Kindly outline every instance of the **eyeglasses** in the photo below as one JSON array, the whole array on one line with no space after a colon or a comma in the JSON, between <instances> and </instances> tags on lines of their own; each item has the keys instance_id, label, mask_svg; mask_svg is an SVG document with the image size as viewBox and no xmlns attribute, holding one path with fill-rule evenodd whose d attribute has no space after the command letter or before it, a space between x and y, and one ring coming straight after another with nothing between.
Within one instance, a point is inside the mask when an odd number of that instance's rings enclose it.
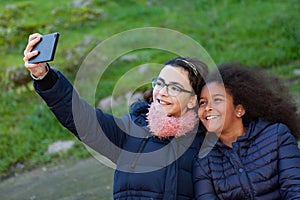
<instances>
[{"instance_id":1,"label":"eyeglasses","mask_svg":"<svg viewBox=\"0 0 300 200\"><path fill-rule=\"evenodd\" d=\"M167 84L162 80L161 79L153 78L152 81L152 86L154 90L159 91L165 87L166 87L166 92L167 90L168 95L173 96L177 96L182 92L191 93L189 94L194 94L194 92L193 91L189 91L184 89L173 83Z\"/></svg>"}]
</instances>

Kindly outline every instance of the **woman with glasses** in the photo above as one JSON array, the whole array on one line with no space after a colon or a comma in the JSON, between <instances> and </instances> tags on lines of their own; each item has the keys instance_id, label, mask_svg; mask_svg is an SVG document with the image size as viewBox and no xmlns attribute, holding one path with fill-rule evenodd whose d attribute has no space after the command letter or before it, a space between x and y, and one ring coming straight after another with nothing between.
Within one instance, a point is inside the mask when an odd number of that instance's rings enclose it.
<instances>
[{"instance_id":1,"label":"woman with glasses","mask_svg":"<svg viewBox=\"0 0 300 200\"><path fill-rule=\"evenodd\" d=\"M114 199L178 199L185 200L194 198L194 193L192 181L192 159L197 155L203 139L204 132L198 122L197 111L198 96L204 83L203 77L207 75L207 66L202 62L196 59L178 57L166 62L159 74L152 82L153 90L152 98L153 102L140 101L132 105L130 114L120 117L115 117L91 106L81 99L70 83L60 72L53 69L46 63L29 64L28 60L39 53L31 50L39 40L40 34L29 35L29 41L24 52L24 60L26 68L31 72L36 92L42 97L61 124L70 130L78 139L116 164L113 194Z\"/></svg>"}]
</instances>

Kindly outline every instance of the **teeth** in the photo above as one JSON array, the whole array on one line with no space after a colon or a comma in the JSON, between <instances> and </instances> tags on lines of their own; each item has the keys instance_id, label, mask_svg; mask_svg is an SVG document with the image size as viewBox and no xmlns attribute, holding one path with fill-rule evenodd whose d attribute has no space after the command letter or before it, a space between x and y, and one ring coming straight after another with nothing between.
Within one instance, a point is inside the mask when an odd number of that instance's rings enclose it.
<instances>
[{"instance_id":1,"label":"teeth","mask_svg":"<svg viewBox=\"0 0 300 200\"><path fill-rule=\"evenodd\" d=\"M209 120L217 118L217 116L210 116L206 117L207 120Z\"/></svg>"},{"instance_id":2,"label":"teeth","mask_svg":"<svg viewBox=\"0 0 300 200\"><path fill-rule=\"evenodd\" d=\"M163 105L167 105L168 103L164 101L160 100L158 100L159 103Z\"/></svg>"}]
</instances>

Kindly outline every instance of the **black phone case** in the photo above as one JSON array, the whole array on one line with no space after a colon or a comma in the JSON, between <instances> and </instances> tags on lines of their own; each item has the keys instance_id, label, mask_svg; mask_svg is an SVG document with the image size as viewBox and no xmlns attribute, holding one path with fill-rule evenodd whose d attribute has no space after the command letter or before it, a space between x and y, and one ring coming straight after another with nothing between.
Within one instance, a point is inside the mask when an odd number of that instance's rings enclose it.
<instances>
[{"instance_id":1,"label":"black phone case","mask_svg":"<svg viewBox=\"0 0 300 200\"><path fill-rule=\"evenodd\" d=\"M28 61L30 63L39 63L53 61L57 45L59 37L59 33L57 31L56 33L52 33L50 34L44 35L41 37L41 41L35 45L32 51L34 50L38 50L39 52L39 54Z\"/></svg>"}]
</instances>

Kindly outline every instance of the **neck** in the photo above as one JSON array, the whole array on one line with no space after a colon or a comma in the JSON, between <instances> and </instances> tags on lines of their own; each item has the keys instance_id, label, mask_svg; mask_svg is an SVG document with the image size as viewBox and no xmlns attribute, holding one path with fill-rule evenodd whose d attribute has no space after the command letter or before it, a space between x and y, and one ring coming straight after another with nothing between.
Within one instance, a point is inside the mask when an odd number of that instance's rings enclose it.
<instances>
[{"instance_id":1,"label":"neck","mask_svg":"<svg viewBox=\"0 0 300 200\"><path fill-rule=\"evenodd\" d=\"M193 130L195 126L198 122L197 116L194 110L191 110L187 112L182 116L178 117L171 116L167 116L165 112L160 110L156 110L154 104L152 103L149 109L147 116L148 125L153 135L154 135L160 138L176 137L180 137Z\"/></svg>"},{"instance_id":2,"label":"neck","mask_svg":"<svg viewBox=\"0 0 300 200\"><path fill-rule=\"evenodd\" d=\"M236 141L239 136L244 136L246 131L246 128L243 126L237 128L236 129L236 126L234 132L230 131L231 132L222 132L219 137L222 143L230 147L232 147L232 143Z\"/></svg>"}]
</instances>

